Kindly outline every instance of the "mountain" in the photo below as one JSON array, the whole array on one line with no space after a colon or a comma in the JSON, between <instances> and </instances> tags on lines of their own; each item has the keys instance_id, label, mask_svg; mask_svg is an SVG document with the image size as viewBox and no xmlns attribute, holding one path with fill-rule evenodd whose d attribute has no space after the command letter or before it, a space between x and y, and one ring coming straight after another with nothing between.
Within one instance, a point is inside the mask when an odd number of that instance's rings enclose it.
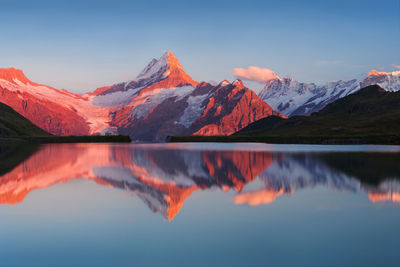
<instances>
[{"instance_id":1,"label":"mountain","mask_svg":"<svg viewBox=\"0 0 400 267\"><path fill-rule=\"evenodd\" d=\"M328 104L336 100L355 92L361 88L371 85L377 84L389 91L400 91L400 71L392 72L383 72L371 71L366 78L355 79L344 81L342 80L321 85L317 85L313 83L301 83L291 78L282 78L278 76L268 81L263 89L259 94L260 97L271 105L271 107L287 116L304 115L309 115L320 110Z\"/></svg>"},{"instance_id":2,"label":"mountain","mask_svg":"<svg viewBox=\"0 0 400 267\"><path fill-rule=\"evenodd\" d=\"M367 86L376 84L383 88L387 91L394 92L400 91L400 71L390 72L379 72L374 70L369 73L369 74L360 84L361 89L362 88L367 87Z\"/></svg>"},{"instance_id":3,"label":"mountain","mask_svg":"<svg viewBox=\"0 0 400 267\"><path fill-rule=\"evenodd\" d=\"M57 90L48 86L36 84L28 80L21 71L13 69L0 69L0 101L10 105L18 112L43 129L55 135L73 135L118 134L128 135L135 140L146 141L165 140L166 136L177 135L230 135L252 122L269 115L284 116L275 111L252 91L244 86L239 79L231 83L224 81L216 85L195 81L184 71L182 66L175 56L170 52L166 52L160 59L153 59L134 80L103 87L97 89L93 92L82 95L69 93L65 90Z\"/></svg>"},{"instance_id":4,"label":"mountain","mask_svg":"<svg viewBox=\"0 0 400 267\"><path fill-rule=\"evenodd\" d=\"M31 122L18 113L10 107L0 102L0 137L8 137L31 136L49 136L49 134L35 125Z\"/></svg>"},{"instance_id":5,"label":"mountain","mask_svg":"<svg viewBox=\"0 0 400 267\"><path fill-rule=\"evenodd\" d=\"M234 135L237 136L243 135L248 136L273 136L298 138L305 137L309 138L326 136L341 138L349 138L352 140L365 137L372 136L378 137L383 136L381 139L377 139L372 142L390 142L390 138L382 139L385 136L392 136L398 143L400 128L400 92L389 92L376 85L371 85L329 104L324 108L318 112L314 113L310 116L295 116L286 120L276 117L265 118L249 125Z\"/></svg>"},{"instance_id":6,"label":"mountain","mask_svg":"<svg viewBox=\"0 0 400 267\"><path fill-rule=\"evenodd\" d=\"M135 140L165 140L166 136L177 135L228 135L256 120L269 115L280 115L261 99L252 91L244 86L240 79L231 83L224 81L215 86L205 82L198 83L185 73L180 63L171 52L166 52L159 60L153 59L135 79L131 81L114 85L96 95L93 100L93 104L105 107L112 107L115 111L111 113L113 118L111 125L117 128L119 133L130 136Z\"/></svg>"},{"instance_id":7,"label":"mountain","mask_svg":"<svg viewBox=\"0 0 400 267\"><path fill-rule=\"evenodd\" d=\"M0 102L9 105L16 111L45 131L55 135L88 135L97 133L109 127L108 123L109 119L109 110L96 106L92 104L90 96L74 94L70 93L65 90L58 90L51 87L31 82L24 74L21 70L17 70L13 68L6 69L2 68L0 71Z\"/></svg>"}]
</instances>

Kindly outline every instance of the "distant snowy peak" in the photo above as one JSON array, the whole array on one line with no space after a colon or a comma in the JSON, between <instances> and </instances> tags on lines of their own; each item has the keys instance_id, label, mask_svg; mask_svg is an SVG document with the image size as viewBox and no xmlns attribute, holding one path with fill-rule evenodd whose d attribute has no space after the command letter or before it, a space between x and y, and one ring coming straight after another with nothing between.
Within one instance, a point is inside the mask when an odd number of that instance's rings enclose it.
<instances>
[{"instance_id":1,"label":"distant snowy peak","mask_svg":"<svg viewBox=\"0 0 400 267\"><path fill-rule=\"evenodd\" d=\"M374 70L373 70L367 75L370 76L384 76L390 74L390 73L385 72L381 72Z\"/></svg>"},{"instance_id":2,"label":"distant snowy peak","mask_svg":"<svg viewBox=\"0 0 400 267\"><path fill-rule=\"evenodd\" d=\"M245 87L242 81L243 80L237 79L235 80L231 83L229 81L225 80L221 81L217 86L218 87L224 87L230 85L234 87Z\"/></svg>"},{"instance_id":3,"label":"distant snowy peak","mask_svg":"<svg viewBox=\"0 0 400 267\"><path fill-rule=\"evenodd\" d=\"M368 75L366 78L379 77L398 77L396 78L400 77L400 71L386 72L382 72L374 70L372 70Z\"/></svg>"},{"instance_id":4,"label":"distant snowy peak","mask_svg":"<svg viewBox=\"0 0 400 267\"><path fill-rule=\"evenodd\" d=\"M361 88L374 84L376 84L388 91L400 91L400 71L388 72L379 72L375 70L374 70L369 73L369 75L361 82L360 86Z\"/></svg>"},{"instance_id":5,"label":"distant snowy peak","mask_svg":"<svg viewBox=\"0 0 400 267\"><path fill-rule=\"evenodd\" d=\"M11 83L17 84L18 82L21 83L25 84L32 83L25 75L22 70L17 69L13 68L0 68L0 79L3 80L7 81Z\"/></svg>"},{"instance_id":6,"label":"distant snowy peak","mask_svg":"<svg viewBox=\"0 0 400 267\"><path fill-rule=\"evenodd\" d=\"M365 75L359 79L345 80L341 80L320 85L313 83L301 83L292 78L282 78L278 76L274 79L268 80L264 88L259 94L260 98L267 102L271 107L287 116L302 115L309 115L314 112L318 111L328 104L349 94L353 93L361 88L374 84L376 84L389 91L400 91L400 71L392 72L380 72L373 70L365 78Z\"/></svg>"},{"instance_id":7,"label":"distant snowy peak","mask_svg":"<svg viewBox=\"0 0 400 267\"><path fill-rule=\"evenodd\" d=\"M243 80L237 79L232 83L232 85L242 87L244 87L244 85L242 81Z\"/></svg>"},{"instance_id":8,"label":"distant snowy peak","mask_svg":"<svg viewBox=\"0 0 400 267\"><path fill-rule=\"evenodd\" d=\"M219 86L223 86L221 87L232 84L229 82L230 81L224 80L222 81L217 85Z\"/></svg>"}]
</instances>

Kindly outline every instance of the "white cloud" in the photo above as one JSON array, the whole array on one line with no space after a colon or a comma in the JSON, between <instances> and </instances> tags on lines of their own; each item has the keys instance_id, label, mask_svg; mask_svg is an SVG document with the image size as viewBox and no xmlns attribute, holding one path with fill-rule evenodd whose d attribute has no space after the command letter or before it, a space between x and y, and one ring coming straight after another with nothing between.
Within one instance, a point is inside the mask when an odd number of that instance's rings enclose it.
<instances>
[{"instance_id":1,"label":"white cloud","mask_svg":"<svg viewBox=\"0 0 400 267\"><path fill-rule=\"evenodd\" d=\"M262 68L255 66L250 66L246 69L247 68L235 68L233 69L233 73L237 78L250 81L254 81L262 83L268 82L267 81L275 78L278 76L273 71L267 68Z\"/></svg>"},{"instance_id":2,"label":"white cloud","mask_svg":"<svg viewBox=\"0 0 400 267\"><path fill-rule=\"evenodd\" d=\"M400 65L392 64L392 66L398 69L400 69Z\"/></svg>"}]
</instances>

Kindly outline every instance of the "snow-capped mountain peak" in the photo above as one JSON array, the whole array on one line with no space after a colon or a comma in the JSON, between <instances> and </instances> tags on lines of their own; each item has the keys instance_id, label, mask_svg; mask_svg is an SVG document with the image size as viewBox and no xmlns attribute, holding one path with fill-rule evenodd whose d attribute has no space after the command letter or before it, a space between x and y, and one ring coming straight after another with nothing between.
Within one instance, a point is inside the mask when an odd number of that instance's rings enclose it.
<instances>
[{"instance_id":1,"label":"snow-capped mountain peak","mask_svg":"<svg viewBox=\"0 0 400 267\"><path fill-rule=\"evenodd\" d=\"M292 78L282 78L278 77L267 82L264 88L259 94L262 99L271 105L271 107L287 116L302 115L309 115L314 112L318 111L328 104L338 99L353 93L361 88L371 85L376 84L388 91L400 91L400 71L390 72L380 72L373 69L368 75L364 74L358 78L349 80L341 80L319 85L312 83L305 83L299 82Z\"/></svg>"},{"instance_id":2,"label":"snow-capped mountain peak","mask_svg":"<svg viewBox=\"0 0 400 267\"><path fill-rule=\"evenodd\" d=\"M179 69L183 71L183 67L182 66L178 60L173 54L172 52L168 51L163 54L161 58L157 59L153 58L150 62L137 77L137 79L144 79L152 77L155 74L162 74L163 77L167 77L171 72L171 70L175 69Z\"/></svg>"},{"instance_id":3,"label":"snow-capped mountain peak","mask_svg":"<svg viewBox=\"0 0 400 267\"><path fill-rule=\"evenodd\" d=\"M219 85L219 86L223 86L222 87L230 84L230 82L226 80L224 80L220 82Z\"/></svg>"},{"instance_id":4,"label":"snow-capped mountain peak","mask_svg":"<svg viewBox=\"0 0 400 267\"><path fill-rule=\"evenodd\" d=\"M381 72L374 70L373 70L367 75L370 76L379 76L386 75L389 73L385 72Z\"/></svg>"},{"instance_id":5,"label":"snow-capped mountain peak","mask_svg":"<svg viewBox=\"0 0 400 267\"><path fill-rule=\"evenodd\" d=\"M163 88L175 88L189 85L194 86L198 84L198 82L193 80L184 70L182 66L178 60L171 51L166 51L162 56L157 62L152 60L142 73L138 77L138 78L128 83L130 84L129 88L132 88L131 84L141 85L136 87L146 87L146 91Z\"/></svg>"},{"instance_id":6,"label":"snow-capped mountain peak","mask_svg":"<svg viewBox=\"0 0 400 267\"><path fill-rule=\"evenodd\" d=\"M183 69L183 68L179 61L171 51L168 51L163 54L163 58L166 58L166 60L170 68L176 68Z\"/></svg>"},{"instance_id":7,"label":"snow-capped mountain peak","mask_svg":"<svg viewBox=\"0 0 400 267\"><path fill-rule=\"evenodd\" d=\"M258 94L262 99L271 105L275 109L287 116L300 115L308 115L322 108L327 104L347 95L359 89L359 81L355 79L347 81L342 80L334 82L329 82L323 85L318 85L314 83L301 83L292 78L280 78L266 82L266 87Z\"/></svg>"},{"instance_id":8,"label":"snow-capped mountain peak","mask_svg":"<svg viewBox=\"0 0 400 267\"><path fill-rule=\"evenodd\" d=\"M373 70L368 74L368 78L370 76L400 76L400 71L386 72L382 72L374 70Z\"/></svg>"},{"instance_id":9,"label":"snow-capped mountain peak","mask_svg":"<svg viewBox=\"0 0 400 267\"><path fill-rule=\"evenodd\" d=\"M98 90L100 96L112 94L117 92L121 92L124 94L118 97L126 100L140 93L144 93L156 89L162 89L175 88L188 85L194 86L198 84L198 82L194 81L189 75L185 73L182 66L176 57L170 51L166 51L158 60L153 58L150 62L134 80L117 84L114 85L105 90ZM99 102L106 105L113 105L117 103L114 101L107 101L107 103Z\"/></svg>"},{"instance_id":10,"label":"snow-capped mountain peak","mask_svg":"<svg viewBox=\"0 0 400 267\"><path fill-rule=\"evenodd\" d=\"M399 91L400 89L400 71L388 72L379 72L374 70L369 73L369 75L361 82L360 87L361 88L371 85L376 84L388 91Z\"/></svg>"},{"instance_id":11,"label":"snow-capped mountain peak","mask_svg":"<svg viewBox=\"0 0 400 267\"><path fill-rule=\"evenodd\" d=\"M232 83L232 85L237 86L245 87L244 86L244 85L242 81L243 80L237 79Z\"/></svg>"},{"instance_id":12,"label":"snow-capped mountain peak","mask_svg":"<svg viewBox=\"0 0 400 267\"><path fill-rule=\"evenodd\" d=\"M169 52L165 52L162 57L157 60L157 59L153 58L150 62L142 71L136 78L135 80L150 79L155 76L160 77L164 77L168 76L169 72L169 64L168 62Z\"/></svg>"}]
</instances>

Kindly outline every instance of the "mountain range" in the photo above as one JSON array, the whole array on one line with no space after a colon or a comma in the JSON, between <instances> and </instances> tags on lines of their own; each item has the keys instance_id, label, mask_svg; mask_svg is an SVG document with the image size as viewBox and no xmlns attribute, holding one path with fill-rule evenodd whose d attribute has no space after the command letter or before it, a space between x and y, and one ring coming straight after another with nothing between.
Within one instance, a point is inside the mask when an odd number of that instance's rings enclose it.
<instances>
[{"instance_id":1,"label":"mountain range","mask_svg":"<svg viewBox=\"0 0 400 267\"><path fill-rule=\"evenodd\" d=\"M289 117L297 115L309 115L322 109L328 104L357 91L362 88L375 84L380 86L386 90L392 92L400 90L400 71L390 72L380 72L373 70L366 76L360 78L348 80L341 80L334 82L330 82L323 85L318 85L314 83L305 83L299 82L292 78L284 78L274 75L273 79L268 80L264 88L259 94L262 99L267 102L276 110Z\"/></svg>"},{"instance_id":2,"label":"mountain range","mask_svg":"<svg viewBox=\"0 0 400 267\"><path fill-rule=\"evenodd\" d=\"M319 111L314 113L310 116L294 116L287 119L282 119L278 117L268 117L255 122L247 126L235 134L235 136L272 136L291 139L302 138L307 142L312 141L308 138L321 141L318 138L327 140L346 139L350 142L356 142L369 143L399 143L399 138L398 134L400 130L400 91L396 92L389 92L377 85L372 85L361 89L349 95L335 101L329 104Z\"/></svg>"},{"instance_id":3,"label":"mountain range","mask_svg":"<svg viewBox=\"0 0 400 267\"><path fill-rule=\"evenodd\" d=\"M0 101L7 105L36 125L49 133L60 136L107 135L129 135L133 141L164 141L169 136L202 135L208 136L221 135L230 135L258 120L273 116L284 118L300 115L310 115L323 109L326 105L360 90L367 86L377 84L387 91L394 92L400 90L400 72L385 72L371 71L366 77L344 81L331 82L324 85L317 85L313 83L302 83L290 78L283 78L273 74L263 89L258 95L248 88L238 79L231 83L225 80L217 84L194 81L184 70L177 58L168 50L161 58L152 60L135 79L102 87L85 94L75 94L63 89L59 90L48 86L35 83L29 80L22 71L14 68L0 69Z\"/></svg>"},{"instance_id":4,"label":"mountain range","mask_svg":"<svg viewBox=\"0 0 400 267\"><path fill-rule=\"evenodd\" d=\"M54 135L113 135L118 134L129 135L133 140L148 141L161 141L171 135L229 135L257 120L272 115L285 117L274 110L251 90L244 86L241 80L236 80L231 83L225 80L216 85L204 82L196 82L184 71L182 66L174 55L170 52L166 52L160 59L153 59L134 80L129 81L99 88L92 92L81 95L39 84L30 81L22 71L13 68L5 69L0 69L0 101L8 105L42 129Z\"/></svg>"}]
</instances>

